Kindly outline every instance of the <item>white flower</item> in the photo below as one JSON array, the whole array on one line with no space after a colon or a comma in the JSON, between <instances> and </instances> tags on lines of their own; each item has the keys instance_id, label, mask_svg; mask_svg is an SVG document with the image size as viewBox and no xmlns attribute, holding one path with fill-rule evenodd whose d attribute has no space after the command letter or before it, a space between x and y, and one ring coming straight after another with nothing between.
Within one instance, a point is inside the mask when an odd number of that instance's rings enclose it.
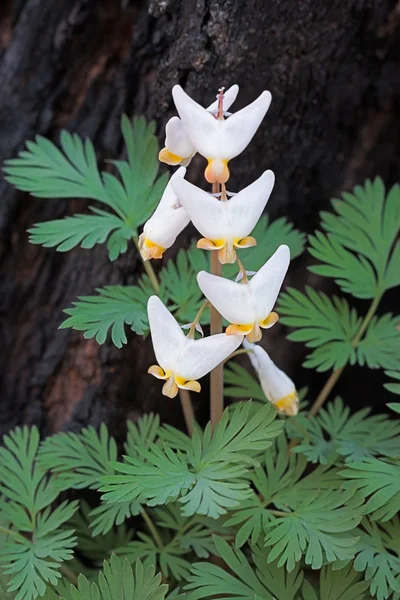
<instances>
[{"instance_id":1,"label":"white flower","mask_svg":"<svg viewBox=\"0 0 400 600\"><path fill-rule=\"evenodd\" d=\"M225 120L216 118L209 112L189 97L180 86L176 85L172 91L175 104L187 135L196 151L208 160L208 165L205 171L205 178L210 183L225 183L229 178L228 161L241 153L249 143L257 130L271 103L271 92L265 91L254 101Z\"/></svg>"},{"instance_id":2,"label":"white flower","mask_svg":"<svg viewBox=\"0 0 400 600\"><path fill-rule=\"evenodd\" d=\"M201 387L197 380L212 370L238 348L244 337L233 337L219 334L198 340L194 340L185 336L180 326L169 311L156 295L149 298L147 309L153 346L158 364L150 367L148 372L156 377L165 381L162 391L164 395L172 398L176 396L179 388L200 392Z\"/></svg>"},{"instance_id":3,"label":"white flower","mask_svg":"<svg viewBox=\"0 0 400 600\"><path fill-rule=\"evenodd\" d=\"M243 345L246 349L250 350L249 355L250 360L259 377L262 388L268 400L275 405L279 411L290 416L297 416L299 408L299 398L293 381L281 370L276 366L267 353L262 347L244 341Z\"/></svg>"},{"instance_id":4,"label":"white flower","mask_svg":"<svg viewBox=\"0 0 400 600\"><path fill-rule=\"evenodd\" d=\"M196 153L196 149L191 142L190 138L186 132L185 127L181 119L175 116L170 119L166 125L166 132L165 147L159 152L159 161L172 165L176 165L180 164L187 167L192 158ZM223 104L224 115L236 99L239 89L238 85L234 84L224 93ZM218 111L218 99L205 110L216 117Z\"/></svg>"},{"instance_id":5,"label":"white flower","mask_svg":"<svg viewBox=\"0 0 400 600\"><path fill-rule=\"evenodd\" d=\"M206 297L222 316L232 324L226 329L226 335L246 335L248 340L252 342L259 341L262 336L261 328L268 328L275 324L278 319L277 313L271 312L279 292L288 268L290 260L290 252L288 246L282 244L274 254L252 278L248 283L239 283L201 271L197 276L199 286Z\"/></svg>"},{"instance_id":6,"label":"white flower","mask_svg":"<svg viewBox=\"0 0 400 600\"><path fill-rule=\"evenodd\" d=\"M274 175L272 171L265 171L261 177L228 200L220 200L182 179L175 179L172 183L173 190L195 226L204 237L196 244L200 248L210 250L219 250L219 259L221 263L233 263L236 259L236 253L234 248L244 248L256 245L256 240L249 236L261 215L268 200L274 184Z\"/></svg>"},{"instance_id":7,"label":"white flower","mask_svg":"<svg viewBox=\"0 0 400 600\"><path fill-rule=\"evenodd\" d=\"M190 219L185 210L179 203L173 189L172 184L175 179L182 179L185 175L186 169L181 166L172 176L155 211L148 221L144 225L143 231L139 238L139 248L141 255L144 260L161 258L165 250L173 245L177 236L188 224Z\"/></svg>"}]
</instances>

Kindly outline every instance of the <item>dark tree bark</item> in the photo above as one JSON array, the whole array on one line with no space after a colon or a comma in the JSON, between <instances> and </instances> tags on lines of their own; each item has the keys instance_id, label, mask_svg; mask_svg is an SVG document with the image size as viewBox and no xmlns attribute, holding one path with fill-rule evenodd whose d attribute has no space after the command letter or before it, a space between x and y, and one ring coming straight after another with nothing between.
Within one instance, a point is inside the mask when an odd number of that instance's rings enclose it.
<instances>
[{"instance_id":1,"label":"dark tree bark","mask_svg":"<svg viewBox=\"0 0 400 600\"><path fill-rule=\"evenodd\" d=\"M327 206L329 198L378 173L391 185L398 172L400 141L399 101L400 3L396 0L270 0L56 0L2 0L0 14L0 160L12 157L37 133L56 139L62 127L93 138L100 160L121 154L120 114L142 114L157 121L162 138L162 125L174 113L170 90L178 82L200 102L210 103L220 85L241 84L238 108L255 98L264 88L271 90L274 104L249 149L232 163L231 189L243 187L267 168L274 169L278 181L268 209L273 218L284 214L302 230L311 232L318 223L318 210ZM88 251L77 249L65 255L28 244L27 229L35 222L52 219L84 209L84 200L35 200L0 181L0 253L1 427L4 431L19 423L36 423L46 432L61 428L76 428L105 420L118 434L127 418L149 410L157 410L166 418L181 422L179 404L160 398L160 390L144 372L151 359L150 345L134 335L123 350L86 340L77 332L57 331L63 311L78 295L90 293L96 287L112 283L134 283L142 268L134 249L111 265L103 247ZM286 345L281 362L302 380L300 348ZM290 283L304 283L304 261L291 269ZM200 183L204 164L199 158L190 169L191 180ZM270 340L283 339L282 328Z\"/></svg>"}]
</instances>

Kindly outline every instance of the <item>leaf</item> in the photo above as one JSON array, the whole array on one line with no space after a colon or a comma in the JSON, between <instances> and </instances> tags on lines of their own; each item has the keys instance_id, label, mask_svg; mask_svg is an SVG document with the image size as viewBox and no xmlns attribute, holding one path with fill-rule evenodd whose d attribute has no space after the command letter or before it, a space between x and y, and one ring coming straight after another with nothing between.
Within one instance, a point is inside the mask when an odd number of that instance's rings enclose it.
<instances>
[{"instance_id":1,"label":"leaf","mask_svg":"<svg viewBox=\"0 0 400 600\"><path fill-rule=\"evenodd\" d=\"M109 434L106 425L102 424L98 433L92 425L82 429L80 434L69 432L61 432L47 438L42 444L39 454L39 463L45 469L57 474L61 489L80 489L85 488L96 489L98 480L101 475L113 473L112 469L108 466L109 462L117 459L117 448L115 440Z\"/></svg>"},{"instance_id":2,"label":"leaf","mask_svg":"<svg viewBox=\"0 0 400 600\"><path fill-rule=\"evenodd\" d=\"M144 117L136 118L132 125L127 117L123 117L121 126L128 153L128 161L114 161L121 177L121 181L108 172L100 172L97 165L95 151L89 139L82 141L78 135L63 130L60 137L61 150L52 142L38 135L34 142L30 141L26 143L27 149L20 152L18 158L5 161L6 179L18 189L28 192L37 197L80 198L89 198L103 203L113 209L125 226L117 236L113 234L109 241L109 250L112 257L123 250L128 230L129 236L136 235L137 229L153 211L162 194L168 179L166 174L157 178L158 168L158 143L154 133L154 125L146 123ZM55 225L45 224L47 235ZM77 215L81 221L83 215ZM67 228L66 221L62 227ZM107 214L101 211L97 214Z\"/></svg>"},{"instance_id":3,"label":"leaf","mask_svg":"<svg viewBox=\"0 0 400 600\"><path fill-rule=\"evenodd\" d=\"M90 583L83 575L79 575L77 587L70 585L66 594L61 597L61 600L164 600L167 594L168 586L162 583L160 574L156 575L154 566L145 567L139 560L135 562L134 570L129 564L127 560L121 561L116 555L112 555L110 561L104 561L103 572L100 572L97 583L94 582Z\"/></svg>"},{"instance_id":4,"label":"leaf","mask_svg":"<svg viewBox=\"0 0 400 600\"><path fill-rule=\"evenodd\" d=\"M325 233L318 232L309 238L311 248L310 253L322 264L310 267L311 271L324 276L333 277L343 291L360 298L373 298L388 289L400 284L398 265L400 254L400 246L399 241L393 248L400 226L400 188L396 184L386 195L384 184L378 176L374 181L366 180L364 187L356 186L352 193L343 193L341 199L332 201L335 213L321 212L321 223Z\"/></svg>"},{"instance_id":5,"label":"leaf","mask_svg":"<svg viewBox=\"0 0 400 600\"><path fill-rule=\"evenodd\" d=\"M0 493L4 498L0 502L1 517L11 523L11 533L5 535L0 550L0 562L5 564L4 573L10 576L8 584L8 592L17 592L14 600L31 600L44 595L47 581L55 586L60 577L59 564L72 558L72 549L76 544L76 539L71 530L66 529L62 526L71 518L77 507L77 502L63 502L51 511L51 505L57 497L59 491L55 484L53 477L49 477L36 461L39 444L39 434L36 427L29 428L25 426L14 430L3 438L4 447L0 448Z\"/></svg>"},{"instance_id":6,"label":"leaf","mask_svg":"<svg viewBox=\"0 0 400 600\"><path fill-rule=\"evenodd\" d=\"M330 566L323 567L320 574L319 589L319 595L312 596L317 600L368 600L366 595L368 588L368 583L361 580L361 576L353 569L351 563L340 570L335 570ZM310 595L303 592L303 596L304 600L312 600Z\"/></svg>"},{"instance_id":7,"label":"leaf","mask_svg":"<svg viewBox=\"0 0 400 600\"><path fill-rule=\"evenodd\" d=\"M308 348L315 348L308 356L303 366L309 368L314 368L318 371L323 371L340 368L349 362L353 365L356 361L356 352L353 346L352 341L360 326L360 319L345 299L334 296L332 300L325 294L306 287L306 294L289 287L286 292L280 295L278 309L281 315L281 322L285 325L298 328L295 332L289 334L288 340L304 342Z\"/></svg>"},{"instance_id":8,"label":"leaf","mask_svg":"<svg viewBox=\"0 0 400 600\"><path fill-rule=\"evenodd\" d=\"M393 520L379 525L364 518L362 525L363 528L359 530L361 536L357 546L357 553L354 562L354 569L364 575L370 588L371 595L377 598L377 600L385 600L390 597L392 592L400 593L400 525L399 516Z\"/></svg>"},{"instance_id":9,"label":"leaf","mask_svg":"<svg viewBox=\"0 0 400 600\"><path fill-rule=\"evenodd\" d=\"M379 317L374 317L371 321L364 337L357 346L357 361L362 367L365 363L369 368L385 368L391 370L396 370L400 369L400 317L394 317L390 314L386 314Z\"/></svg>"},{"instance_id":10,"label":"leaf","mask_svg":"<svg viewBox=\"0 0 400 600\"><path fill-rule=\"evenodd\" d=\"M400 422L392 420L384 414L370 416L371 409L367 408L352 414L349 407L345 407L341 398L336 398L334 402L329 403L326 407L321 409L318 414L311 418L301 420L302 424L308 435L308 439L304 439L292 451L302 453L311 461L326 464L334 452L344 457L346 463L357 461L365 457L382 456L395 457L400 455Z\"/></svg>"},{"instance_id":11,"label":"leaf","mask_svg":"<svg viewBox=\"0 0 400 600\"><path fill-rule=\"evenodd\" d=\"M35 224L29 231L30 235L29 242L36 244L40 244L46 247L54 247L61 252L66 252L79 245L83 248L90 249L97 244L102 244L108 239L109 256L110 260L114 260L127 250L129 240L135 235L135 231L128 227L118 216L92 207L88 207L97 214L78 214L61 219Z\"/></svg>"},{"instance_id":12,"label":"leaf","mask_svg":"<svg viewBox=\"0 0 400 600\"><path fill-rule=\"evenodd\" d=\"M136 423L132 421L127 421L127 438L124 446L126 454L135 458L138 454L137 449L139 447L146 447L151 443L155 442L160 433L160 420L159 416L152 413L148 413L141 416Z\"/></svg>"},{"instance_id":13,"label":"leaf","mask_svg":"<svg viewBox=\"0 0 400 600\"><path fill-rule=\"evenodd\" d=\"M224 379L225 385L224 392L224 396L234 398L258 400L264 403L266 402L266 398L263 392L259 381L244 368L236 362L229 361L225 367L224 372Z\"/></svg>"},{"instance_id":14,"label":"leaf","mask_svg":"<svg viewBox=\"0 0 400 600\"><path fill-rule=\"evenodd\" d=\"M276 564L269 564L267 551L258 547L254 548L253 557L256 568L252 567L245 555L239 550L234 550L221 538L215 536L214 540L219 554L228 567L229 571L210 563L194 563L189 581L184 589L189 591L189 600L195 600L217 598L224 600L254 600L258 598L265 600L295 600L299 589L302 583L303 575L298 569L289 574L282 569L278 569Z\"/></svg>"},{"instance_id":15,"label":"leaf","mask_svg":"<svg viewBox=\"0 0 400 600\"><path fill-rule=\"evenodd\" d=\"M276 519L269 524L270 532L266 535L265 544L272 547L268 560L278 560L278 567L286 566L289 572L294 569L296 564L305 552L304 562L313 569L319 569L327 562L350 559L354 556L357 539L353 531L360 521L362 516L361 499L354 495L354 491L350 489L345 492L339 489L331 489L312 493L300 501L294 511Z\"/></svg>"},{"instance_id":16,"label":"leaf","mask_svg":"<svg viewBox=\"0 0 400 600\"><path fill-rule=\"evenodd\" d=\"M385 384L384 387L391 392L395 394L400 395L400 370L398 371L385 371L385 375L394 379L396 383L392 382ZM400 404L392 403L387 405L398 413L400 413Z\"/></svg>"},{"instance_id":17,"label":"leaf","mask_svg":"<svg viewBox=\"0 0 400 600\"><path fill-rule=\"evenodd\" d=\"M101 478L103 485L100 490L104 492L103 500L114 503L137 500L152 506L169 503L177 500L183 505L182 514L186 516L197 514L206 515L216 518L237 505L250 494L247 469L248 464L256 464L255 456L270 445L270 440L278 435L282 427L282 423L274 420L276 415L275 410L267 403L251 418L247 419L252 403L240 405L232 412L226 410L212 434L210 423L203 432L196 427L191 446L178 451L164 443L161 447L153 443L148 444L148 448L138 447L138 457L125 456L125 463L111 463L119 475L111 475Z\"/></svg>"},{"instance_id":18,"label":"leaf","mask_svg":"<svg viewBox=\"0 0 400 600\"><path fill-rule=\"evenodd\" d=\"M108 333L111 329L111 341L120 349L127 341L125 330L125 325L129 325L132 330L142 335L148 332L148 323L146 306L148 298L141 288L136 286L123 286L115 285L97 289L98 296L83 296L73 303L73 307L63 311L70 316L60 325L60 329L71 328L80 331L84 331L84 338L89 339L96 338L97 343L102 344L106 341Z\"/></svg>"},{"instance_id":19,"label":"leaf","mask_svg":"<svg viewBox=\"0 0 400 600\"><path fill-rule=\"evenodd\" d=\"M364 498L368 498L365 507L365 514L370 515L372 520L387 521L394 517L397 513L400 505L400 464L397 462L390 462L387 460L378 460L374 458L366 458L361 461L347 464L347 468L341 471L341 475L349 480L346 485L353 488L356 487L358 491Z\"/></svg>"}]
</instances>

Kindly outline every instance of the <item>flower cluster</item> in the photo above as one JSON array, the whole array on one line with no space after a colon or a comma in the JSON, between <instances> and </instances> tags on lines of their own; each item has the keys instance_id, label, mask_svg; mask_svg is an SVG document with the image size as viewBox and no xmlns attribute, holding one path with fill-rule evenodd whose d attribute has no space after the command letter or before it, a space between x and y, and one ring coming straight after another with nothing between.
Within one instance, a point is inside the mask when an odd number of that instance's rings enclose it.
<instances>
[{"instance_id":1,"label":"flower cluster","mask_svg":"<svg viewBox=\"0 0 400 600\"><path fill-rule=\"evenodd\" d=\"M218 259L221 264L238 262L240 281L233 281L201 270L197 277L198 284L207 300L229 323L226 332L195 340L195 331L199 323L197 317L187 335L158 297L153 296L149 299L148 312L151 336L158 365L150 366L149 373L165 381L162 393L173 398L180 388L198 392L201 388L198 380L227 358L243 343L258 374L266 396L280 411L290 415L298 414L298 398L294 384L285 374L276 367L265 351L254 343L261 340L263 329L268 329L276 323L278 316L273 309L289 265L290 255L288 246L282 244L267 262L252 277L246 272L237 255L237 251L258 244L251 234L268 201L274 185L274 173L266 170L256 181L237 193L229 193L225 187L230 175L228 162L244 150L254 135L270 105L272 95L265 91L252 103L234 114L227 112L237 96L238 86L234 85L225 92L221 89L215 102L205 109L188 96L180 86L174 86L172 93L179 117L174 117L167 123L165 147L160 151L159 160L171 165L181 165L171 178L156 210L144 227L138 243L144 260L161 258L166 249L173 245L178 235L191 221L202 237L197 244L199 248L218 252ZM186 168L197 152L208 160L204 178L212 185L212 193L207 193L185 180Z\"/></svg>"}]
</instances>

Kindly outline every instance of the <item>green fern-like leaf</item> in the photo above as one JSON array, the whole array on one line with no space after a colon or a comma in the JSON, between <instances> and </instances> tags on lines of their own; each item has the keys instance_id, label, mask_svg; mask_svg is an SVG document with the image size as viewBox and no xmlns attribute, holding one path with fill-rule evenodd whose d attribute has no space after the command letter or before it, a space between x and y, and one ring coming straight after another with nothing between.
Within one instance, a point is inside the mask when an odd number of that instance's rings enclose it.
<instances>
[{"instance_id":1,"label":"green fern-like leaf","mask_svg":"<svg viewBox=\"0 0 400 600\"><path fill-rule=\"evenodd\" d=\"M323 567L320 574L318 589L314 588L308 580L305 580L302 589L301 600L372 600L368 594L368 582L362 581L362 576L353 569L351 563L339 570L335 570L330 566Z\"/></svg>"},{"instance_id":2,"label":"green fern-like leaf","mask_svg":"<svg viewBox=\"0 0 400 600\"><path fill-rule=\"evenodd\" d=\"M184 588L189 591L189 600L210 600L214 598L222 598L226 600L254 600L258 598L262 600L297 600L297 595L302 583L303 575L297 568L290 573L277 567L276 563L270 563L267 550L256 547L253 551L253 558L256 568L250 564L245 554L238 550L233 550L228 543L215 535L214 541L219 554L226 564L229 570L224 569L219 566L208 563L194 563L192 570L192 574L189 578L189 582Z\"/></svg>"},{"instance_id":3,"label":"green fern-like leaf","mask_svg":"<svg viewBox=\"0 0 400 600\"><path fill-rule=\"evenodd\" d=\"M4 571L6 575L10 575L8 586L10 592L16 592L15 600L32 600L44 594L46 589L46 581L55 586L61 575L58 569L61 563L70 559L72 555L72 549L77 543L72 531L62 526L71 518L77 507L77 502L63 502L51 511L51 506L58 495L59 491L52 477L48 478L47 473L36 462L39 443L39 434L36 428L25 427L16 429L3 438L4 447L0 448L0 493L4 499L0 502L0 512L2 519L10 522L10 532L4 536L0 550L0 562L5 564Z\"/></svg>"},{"instance_id":4,"label":"green fern-like leaf","mask_svg":"<svg viewBox=\"0 0 400 600\"><path fill-rule=\"evenodd\" d=\"M310 368L315 368L319 371L325 371L332 368L336 369L342 367L348 362L354 364L356 360L356 353L352 343L360 325L360 319L353 308L352 310L345 299L334 297L332 301L326 294L314 290L308 287L305 294L292 288L280 296L278 310L281 315L281 322L287 326L296 327L296 331L288 335L289 340L304 342L308 348L315 348L308 356L303 366Z\"/></svg>"},{"instance_id":5,"label":"green fern-like leaf","mask_svg":"<svg viewBox=\"0 0 400 600\"><path fill-rule=\"evenodd\" d=\"M266 399L265 395L258 380L239 364L231 361L227 363L224 372L224 380L225 384L224 393L226 397L257 400L264 403Z\"/></svg>"},{"instance_id":6,"label":"green fern-like leaf","mask_svg":"<svg viewBox=\"0 0 400 600\"><path fill-rule=\"evenodd\" d=\"M341 475L348 480L347 485L350 489L356 487L358 491L364 498L368 498L365 507L365 514L369 515L374 520L379 520L383 522L390 520L397 514L400 504L400 465L398 461L380 460L374 458L364 459L365 460L347 464L347 468L341 471Z\"/></svg>"},{"instance_id":7,"label":"green fern-like leaf","mask_svg":"<svg viewBox=\"0 0 400 600\"><path fill-rule=\"evenodd\" d=\"M315 416L310 419L302 419L301 423L308 435L307 439L303 439L293 450L303 454L311 461L326 464L331 456L336 453L343 457L346 463L354 462L367 457L380 456L395 457L400 455L400 422L390 419L388 415L383 414L370 416L371 409L366 408L351 415L349 407L344 406L342 399L337 398L334 402L330 403ZM298 437L299 432L294 430L294 437Z\"/></svg>"},{"instance_id":8,"label":"green fern-like leaf","mask_svg":"<svg viewBox=\"0 0 400 600\"><path fill-rule=\"evenodd\" d=\"M111 332L111 341L120 349L127 341L125 330L125 325L129 325L132 330L139 334L145 334L148 330L148 323L146 307L147 297L143 290L136 286L120 286L116 285L97 289L98 296L83 296L73 303L73 307L63 311L70 316L61 324L60 329L71 328L80 331L84 331L84 337L88 339L95 337L98 343L102 344L106 341L108 333Z\"/></svg>"},{"instance_id":9,"label":"green fern-like leaf","mask_svg":"<svg viewBox=\"0 0 400 600\"><path fill-rule=\"evenodd\" d=\"M400 370L400 317L393 317L390 313L385 315L373 318L369 325L365 336L359 343L357 347L357 360L360 365L366 364L370 368L384 368L392 370Z\"/></svg>"},{"instance_id":10,"label":"green fern-like leaf","mask_svg":"<svg viewBox=\"0 0 400 600\"><path fill-rule=\"evenodd\" d=\"M322 226L326 233L318 232L309 238L310 244L310 252L321 264L310 267L311 271L324 276L333 277L343 291L360 298L373 298L388 289L400 284L398 264L400 257L400 242L395 243L400 227L400 188L396 184L386 195L384 184L379 177L372 181L366 180L364 187L356 186L352 194L344 192L341 199L332 201L335 213L321 212Z\"/></svg>"},{"instance_id":11,"label":"green fern-like leaf","mask_svg":"<svg viewBox=\"0 0 400 600\"><path fill-rule=\"evenodd\" d=\"M264 405L249 421L247 417L252 403L246 403L237 407L233 412L225 411L213 434L209 424L203 434L199 429L195 430L191 446L185 451L177 452L165 444L161 447L151 443L147 448L138 448L138 457L125 457L125 463L112 463L112 467L120 474L101 478L104 484L101 489L105 493L103 499L107 502L116 502L138 500L152 506L168 503L177 500L183 505L182 512L185 516L201 514L216 518L249 496L250 492L246 465L255 463L253 457L271 444L270 440L279 435L282 425L279 421L274 421L276 411L269 405Z\"/></svg>"},{"instance_id":12,"label":"green fern-like leaf","mask_svg":"<svg viewBox=\"0 0 400 600\"><path fill-rule=\"evenodd\" d=\"M133 569L127 560L121 561L116 555L112 555L109 561L105 561L97 582L89 582L83 575L79 575L77 587L70 584L62 594L60 600L164 600L167 594L168 586L162 583L161 574L156 575L154 566L145 567L138 559Z\"/></svg>"},{"instance_id":13,"label":"green fern-like leaf","mask_svg":"<svg viewBox=\"0 0 400 600\"><path fill-rule=\"evenodd\" d=\"M396 371L385 371L385 375L386 375L394 380L394 382L391 382L384 385L386 389L394 394L400 395L400 370ZM395 408L393 408L393 405L387 405L389 406L394 410L399 413L400 411Z\"/></svg>"}]
</instances>

